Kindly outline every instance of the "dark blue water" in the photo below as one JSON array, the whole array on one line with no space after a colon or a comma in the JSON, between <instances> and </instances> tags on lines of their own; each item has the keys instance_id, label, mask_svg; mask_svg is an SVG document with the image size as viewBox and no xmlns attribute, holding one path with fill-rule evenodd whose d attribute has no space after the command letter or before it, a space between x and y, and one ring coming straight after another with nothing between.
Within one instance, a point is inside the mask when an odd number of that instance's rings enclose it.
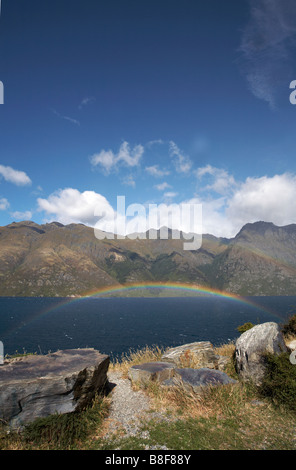
<instances>
[{"instance_id":1,"label":"dark blue water","mask_svg":"<svg viewBox=\"0 0 296 470\"><path fill-rule=\"evenodd\" d=\"M46 353L60 349L92 347L112 357L119 357L123 353L149 346L157 345L161 347L175 346L191 342L209 340L216 346L238 337L237 326L249 321L255 324L270 321L281 323L289 316L296 305L296 296L292 297L251 297L247 300L256 301L263 309L228 299L212 297L170 298L93 298L77 300L61 305L68 299L52 298L0 298L0 339L4 344L4 353L27 352Z\"/></svg>"}]
</instances>

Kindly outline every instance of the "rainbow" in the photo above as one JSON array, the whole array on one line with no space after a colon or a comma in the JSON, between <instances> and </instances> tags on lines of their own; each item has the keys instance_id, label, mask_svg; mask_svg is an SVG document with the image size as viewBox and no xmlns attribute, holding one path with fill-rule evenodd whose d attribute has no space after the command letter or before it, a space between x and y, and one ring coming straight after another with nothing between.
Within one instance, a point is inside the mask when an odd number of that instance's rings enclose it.
<instances>
[{"instance_id":1,"label":"rainbow","mask_svg":"<svg viewBox=\"0 0 296 470\"><path fill-rule=\"evenodd\" d=\"M163 289L171 291L181 291L194 294L198 294L201 296L211 296L226 299L250 306L275 316L281 318L275 311L266 308L251 299L225 291L223 291L204 286L193 284L166 282L143 282L141 283L132 283L124 285L107 286L99 289L95 289L81 296L69 297L65 298L57 305L49 309L47 309L45 313L55 310L65 305L91 298L101 298L108 297L113 294L117 294L132 291L139 291L155 289L156 290ZM144 297L142 294L138 297Z\"/></svg>"},{"instance_id":2,"label":"rainbow","mask_svg":"<svg viewBox=\"0 0 296 470\"><path fill-rule=\"evenodd\" d=\"M26 322L26 326L33 321L45 316L66 306L74 303L81 302L86 299L93 298L106 298L113 294L117 294L135 290L139 291L155 289L162 289L187 292L188 293L198 294L201 296L211 296L236 302L242 305L250 306L268 314L282 319L278 313L269 308L264 307L256 302L252 299L243 297L232 293L215 289L200 285L180 283L150 282L144 282L140 283L133 283L124 285L108 286L93 290L81 296L63 298L53 305L42 310L28 318ZM18 326L14 326L13 329L5 334L9 334L13 331L18 329ZM144 297L140 291L140 297ZM53 300L57 300L55 297Z\"/></svg>"}]
</instances>

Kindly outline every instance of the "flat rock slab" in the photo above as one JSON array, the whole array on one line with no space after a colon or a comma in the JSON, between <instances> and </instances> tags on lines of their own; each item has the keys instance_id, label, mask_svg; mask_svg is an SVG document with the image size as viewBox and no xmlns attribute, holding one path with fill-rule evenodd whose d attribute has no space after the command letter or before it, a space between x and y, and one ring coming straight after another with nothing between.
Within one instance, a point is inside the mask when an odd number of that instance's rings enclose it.
<instances>
[{"instance_id":1,"label":"flat rock slab","mask_svg":"<svg viewBox=\"0 0 296 470\"><path fill-rule=\"evenodd\" d=\"M129 379L133 382L149 383L147 382L151 381L156 381L161 382L165 380L169 379L174 376L174 370L176 366L174 364L163 362L150 362L152 363L147 363L133 366L129 368L128 375Z\"/></svg>"},{"instance_id":2,"label":"flat rock slab","mask_svg":"<svg viewBox=\"0 0 296 470\"><path fill-rule=\"evenodd\" d=\"M218 369L218 361L219 357L215 354L214 349L212 345L209 341L201 341L203 342L198 342L186 344L170 349L162 355L162 360L166 362L170 362L174 364L179 367L187 367L200 368L204 367L212 369Z\"/></svg>"},{"instance_id":3,"label":"flat rock slab","mask_svg":"<svg viewBox=\"0 0 296 470\"><path fill-rule=\"evenodd\" d=\"M237 383L238 382L231 378L224 372L207 368L196 369L188 368L183 369L175 369L175 377L167 381L163 382L163 385L169 386L173 386L183 384L186 388L186 386L193 390L196 393L200 392L204 387L211 386L219 386Z\"/></svg>"},{"instance_id":4,"label":"flat rock slab","mask_svg":"<svg viewBox=\"0 0 296 470\"><path fill-rule=\"evenodd\" d=\"M61 351L46 355L31 355L7 361L0 368L0 418L9 423L12 428L20 427L38 418L57 413L61 414L81 410L91 402L96 394L104 391L107 381L107 373L110 361L109 356L104 355L93 349L74 349Z\"/></svg>"}]
</instances>

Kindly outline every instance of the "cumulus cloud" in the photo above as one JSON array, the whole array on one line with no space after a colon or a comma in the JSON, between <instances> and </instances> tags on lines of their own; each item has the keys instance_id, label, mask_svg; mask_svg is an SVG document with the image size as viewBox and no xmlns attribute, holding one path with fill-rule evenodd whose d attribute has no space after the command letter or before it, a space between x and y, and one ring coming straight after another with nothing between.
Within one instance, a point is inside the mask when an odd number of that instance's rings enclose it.
<instances>
[{"instance_id":1,"label":"cumulus cloud","mask_svg":"<svg viewBox=\"0 0 296 470\"><path fill-rule=\"evenodd\" d=\"M170 200L178 194L166 191L165 196L167 204L154 205L151 214L147 212L147 205L133 204L127 207L113 208L104 196L93 191L87 191L81 192L76 189L69 188L60 190L52 194L46 199L38 198L38 210L44 212L47 221L58 221L64 224L75 223L82 223L106 231L124 234L135 232L144 232L150 228L159 228L172 220L173 227L188 233L191 222L189 213L180 220L179 216L182 211L182 205L202 206L202 230L200 216L194 221L195 227L205 233L223 237L234 237L244 224L259 221L271 222L280 226L296 223L296 175L288 173L272 176L250 177L243 181L233 181L226 171L227 182L230 178L231 190L225 191L225 185L221 184L224 191L203 193L202 189L196 197L176 204L171 204ZM199 174L204 177L212 173L217 176L214 185L225 174L214 167L205 167L200 169ZM5 198L0 203L0 210L8 209L8 202ZM168 211L170 215L168 220Z\"/></svg>"},{"instance_id":2,"label":"cumulus cloud","mask_svg":"<svg viewBox=\"0 0 296 470\"><path fill-rule=\"evenodd\" d=\"M5 198L1 198L0 201L0 210L6 210L8 209L10 205L7 199Z\"/></svg>"},{"instance_id":3,"label":"cumulus cloud","mask_svg":"<svg viewBox=\"0 0 296 470\"><path fill-rule=\"evenodd\" d=\"M174 160L176 171L179 173L187 173L191 170L192 166L192 162L188 156L183 153L175 143L176 142L170 141L169 145L170 155Z\"/></svg>"},{"instance_id":4,"label":"cumulus cloud","mask_svg":"<svg viewBox=\"0 0 296 470\"><path fill-rule=\"evenodd\" d=\"M122 163L124 165L128 167L135 167L139 165L142 156L144 152L144 147L141 145L136 145L132 150L129 145L126 141L121 145L117 154L110 150L107 151L103 150L100 152L91 156L90 159L92 166L95 167L99 166L108 175L112 170L117 169L118 165Z\"/></svg>"},{"instance_id":5,"label":"cumulus cloud","mask_svg":"<svg viewBox=\"0 0 296 470\"><path fill-rule=\"evenodd\" d=\"M0 175L7 181L17 185L20 186L30 185L32 182L31 180L26 173L22 171L16 170L8 166L6 166L0 165Z\"/></svg>"},{"instance_id":6,"label":"cumulus cloud","mask_svg":"<svg viewBox=\"0 0 296 470\"><path fill-rule=\"evenodd\" d=\"M16 220L31 220L33 215L31 211L25 211L23 212L19 211L15 211L10 214L13 219Z\"/></svg>"},{"instance_id":7,"label":"cumulus cloud","mask_svg":"<svg viewBox=\"0 0 296 470\"><path fill-rule=\"evenodd\" d=\"M245 223L261 220L274 223L281 226L296 222L296 209L295 205L296 197L296 176L289 174L284 174L271 177L249 178L243 183L228 202L228 206L226 212L227 217L234 220L238 228Z\"/></svg>"},{"instance_id":8,"label":"cumulus cloud","mask_svg":"<svg viewBox=\"0 0 296 470\"><path fill-rule=\"evenodd\" d=\"M271 177L265 176L256 178L252 177L247 178L244 182L235 182L232 192L219 197L211 197L204 198L199 196L195 201L203 204L203 232L212 234L217 236L232 237L247 223L259 221L271 222L280 226L296 223L296 209L295 205L296 195L296 176L291 174L286 173L281 175L275 175Z\"/></svg>"},{"instance_id":9,"label":"cumulus cloud","mask_svg":"<svg viewBox=\"0 0 296 470\"><path fill-rule=\"evenodd\" d=\"M236 183L234 177L227 172L226 170L219 168L214 167L208 164L207 166L196 169L196 174L199 180L202 180L205 176L210 177L210 181L207 185L202 188L204 190L213 191L217 193L222 195L226 194L231 191L236 187Z\"/></svg>"},{"instance_id":10,"label":"cumulus cloud","mask_svg":"<svg viewBox=\"0 0 296 470\"><path fill-rule=\"evenodd\" d=\"M82 223L86 225L93 226L97 223L99 217L95 214L103 213L108 217L112 217L114 213L113 209L105 197L93 191L87 191L81 192L76 189L71 188L67 188L56 191L46 199L40 198L37 199L38 206L38 210L45 212L47 221L57 221L64 224L77 223Z\"/></svg>"},{"instance_id":11,"label":"cumulus cloud","mask_svg":"<svg viewBox=\"0 0 296 470\"><path fill-rule=\"evenodd\" d=\"M275 108L277 91L282 86L287 86L287 80L294 57L295 53L296 23L296 5L294 0L249 0L250 12L250 19L242 34L240 49L242 55L240 64L242 72L245 74L250 90L256 97L265 101L269 104L271 108Z\"/></svg>"}]
</instances>

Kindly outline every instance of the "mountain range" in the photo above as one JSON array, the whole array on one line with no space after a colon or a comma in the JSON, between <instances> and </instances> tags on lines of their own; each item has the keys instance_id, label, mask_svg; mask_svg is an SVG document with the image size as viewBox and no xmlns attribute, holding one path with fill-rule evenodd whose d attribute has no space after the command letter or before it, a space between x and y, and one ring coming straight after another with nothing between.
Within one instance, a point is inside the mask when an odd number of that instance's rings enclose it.
<instances>
[{"instance_id":1,"label":"mountain range","mask_svg":"<svg viewBox=\"0 0 296 470\"><path fill-rule=\"evenodd\" d=\"M31 221L24 221L0 227L0 296L79 296L106 287L121 286L132 283L165 282L200 285L206 288L218 289L241 295L296 295L296 224L280 227L271 223L261 222L246 224L233 239L219 238L212 235L203 235L201 247L195 251L187 251L183 249L183 239L174 239L170 230L168 240L162 240L157 232L157 239L143 239L143 235L137 239L96 239L93 228L80 224L63 225L57 222L39 225Z\"/></svg>"}]
</instances>

